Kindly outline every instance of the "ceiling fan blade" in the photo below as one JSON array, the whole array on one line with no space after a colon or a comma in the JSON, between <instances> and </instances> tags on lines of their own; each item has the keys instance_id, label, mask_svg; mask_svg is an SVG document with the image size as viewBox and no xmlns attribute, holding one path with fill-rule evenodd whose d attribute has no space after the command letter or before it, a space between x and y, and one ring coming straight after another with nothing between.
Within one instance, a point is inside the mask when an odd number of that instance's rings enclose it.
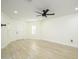
<instances>
[{"instance_id":1,"label":"ceiling fan blade","mask_svg":"<svg viewBox=\"0 0 79 59\"><path fill-rule=\"evenodd\" d=\"M45 14L48 15L55 15L55 13L51 13L53 14Z\"/></svg>"},{"instance_id":2,"label":"ceiling fan blade","mask_svg":"<svg viewBox=\"0 0 79 59\"><path fill-rule=\"evenodd\" d=\"M49 10L50 9L46 9L45 12L47 13Z\"/></svg>"},{"instance_id":3,"label":"ceiling fan blade","mask_svg":"<svg viewBox=\"0 0 79 59\"><path fill-rule=\"evenodd\" d=\"M43 14L41 12L35 11L36 13Z\"/></svg>"}]
</instances>

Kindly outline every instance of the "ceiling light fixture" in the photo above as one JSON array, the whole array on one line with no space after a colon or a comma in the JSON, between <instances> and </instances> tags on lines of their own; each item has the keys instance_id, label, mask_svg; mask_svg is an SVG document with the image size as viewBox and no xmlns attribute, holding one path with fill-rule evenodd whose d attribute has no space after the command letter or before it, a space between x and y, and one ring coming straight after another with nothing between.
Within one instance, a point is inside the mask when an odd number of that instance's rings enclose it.
<instances>
[{"instance_id":1,"label":"ceiling light fixture","mask_svg":"<svg viewBox=\"0 0 79 59\"><path fill-rule=\"evenodd\" d=\"M16 10L13 12L16 14L19 12Z\"/></svg>"},{"instance_id":2,"label":"ceiling light fixture","mask_svg":"<svg viewBox=\"0 0 79 59\"><path fill-rule=\"evenodd\" d=\"M78 11L78 8L75 8L76 11Z\"/></svg>"}]
</instances>

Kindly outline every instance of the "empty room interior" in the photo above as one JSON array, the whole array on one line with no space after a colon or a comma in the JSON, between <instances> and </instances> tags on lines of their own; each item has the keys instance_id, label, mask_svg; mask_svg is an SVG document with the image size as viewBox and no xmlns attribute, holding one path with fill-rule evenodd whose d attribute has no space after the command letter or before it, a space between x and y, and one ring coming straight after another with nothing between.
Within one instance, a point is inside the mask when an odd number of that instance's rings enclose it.
<instances>
[{"instance_id":1,"label":"empty room interior","mask_svg":"<svg viewBox=\"0 0 79 59\"><path fill-rule=\"evenodd\" d=\"M78 0L1 0L1 59L78 59Z\"/></svg>"}]
</instances>

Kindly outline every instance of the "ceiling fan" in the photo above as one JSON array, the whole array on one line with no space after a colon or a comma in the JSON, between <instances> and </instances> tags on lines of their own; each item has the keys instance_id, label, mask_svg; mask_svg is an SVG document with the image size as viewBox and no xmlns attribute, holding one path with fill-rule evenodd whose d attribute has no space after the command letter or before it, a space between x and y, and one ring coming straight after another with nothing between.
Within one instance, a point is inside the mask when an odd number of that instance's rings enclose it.
<instances>
[{"instance_id":1,"label":"ceiling fan","mask_svg":"<svg viewBox=\"0 0 79 59\"><path fill-rule=\"evenodd\" d=\"M41 14L36 16L40 16L47 17L49 15L55 15L55 13L48 14L50 13L47 12L51 10L48 9L44 9L46 10L42 10L42 12L40 12L36 11L36 13Z\"/></svg>"}]
</instances>

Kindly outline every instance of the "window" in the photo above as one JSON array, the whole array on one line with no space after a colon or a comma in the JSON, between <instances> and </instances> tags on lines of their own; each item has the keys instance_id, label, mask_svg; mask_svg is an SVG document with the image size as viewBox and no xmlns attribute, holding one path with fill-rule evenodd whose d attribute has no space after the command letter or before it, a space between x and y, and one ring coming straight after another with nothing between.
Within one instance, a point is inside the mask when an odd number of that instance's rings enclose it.
<instances>
[{"instance_id":1,"label":"window","mask_svg":"<svg viewBox=\"0 0 79 59\"><path fill-rule=\"evenodd\" d=\"M32 34L36 34L36 25L32 25Z\"/></svg>"}]
</instances>

